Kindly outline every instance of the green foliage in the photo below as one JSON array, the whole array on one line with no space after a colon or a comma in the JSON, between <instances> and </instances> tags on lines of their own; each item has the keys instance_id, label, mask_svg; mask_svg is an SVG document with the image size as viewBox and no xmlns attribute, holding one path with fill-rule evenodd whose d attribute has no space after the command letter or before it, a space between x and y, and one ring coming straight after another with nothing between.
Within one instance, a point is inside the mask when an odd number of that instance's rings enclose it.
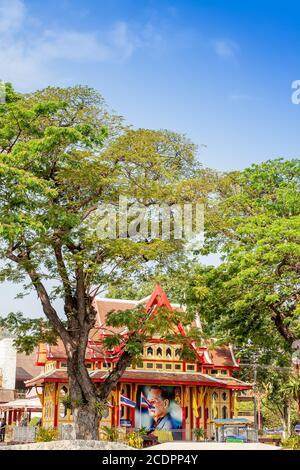
<instances>
[{"instance_id":1,"label":"green foliage","mask_svg":"<svg viewBox=\"0 0 300 470\"><path fill-rule=\"evenodd\" d=\"M253 401L252 400L250 401L238 401L238 411L244 412L248 412L253 413L254 405Z\"/></svg>"},{"instance_id":2,"label":"green foliage","mask_svg":"<svg viewBox=\"0 0 300 470\"><path fill-rule=\"evenodd\" d=\"M276 407L274 402L271 399L266 402L268 406L264 405L262 406L263 426L270 429L279 428L282 426L282 416L280 411L281 410Z\"/></svg>"},{"instance_id":3,"label":"green foliage","mask_svg":"<svg viewBox=\"0 0 300 470\"><path fill-rule=\"evenodd\" d=\"M287 448L294 450L299 450L300 448L300 436L292 436L282 441L282 447Z\"/></svg>"},{"instance_id":4,"label":"green foliage","mask_svg":"<svg viewBox=\"0 0 300 470\"><path fill-rule=\"evenodd\" d=\"M203 428L195 428L197 429L193 429L193 434L197 441L198 441L204 438L205 434L205 432Z\"/></svg>"},{"instance_id":5,"label":"green foliage","mask_svg":"<svg viewBox=\"0 0 300 470\"><path fill-rule=\"evenodd\" d=\"M103 416L104 416L108 409L109 405L109 404L108 400L96 400L94 405L96 409L97 413L100 418Z\"/></svg>"},{"instance_id":6,"label":"green foliage","mask_svg":"<svg viewBox=\"0 0 300 470\"><path fill-rule=\"evenodd\" d=\"M126 432L125 438L125 442L131 447L139 449L143 447L143 440L142 436L146 435L146 431L143 429L141 430L135 431L127 433Z\"/></svg>"},{"instance_id":7,"label":"green foliage","mask_svg":"<svg viewBox=\"0 0 300 470\"><path fill-rule=\"evenodd\" d=\"M58 440L59 436L59 431L53 428L47 428L41 427L39 428L38 428L36 436L36 442L48 442Z\"/></svg>"},{"instance_id":8,"label":"green foliage","mask_svg":"<svg viewBox=\"0 0 300 470\"><path fill-rule=\"evenodd\" d=\"M300 218L300 200L299 193L300 167L299 160L287 160L278 159L250 167L239 174L232 175L232 191L218 200L216 210L221 215L218 222L207 231L206 249L210 250L218 248L224 255L222 264L216 268L204 269L198 284L205 294L200 298L204 316L222 335L226 334L240 344L244 343L245 339L251 339L253 343L265 347L275 345L289 349L293 341L299 337L299 313L298 309L300 253L299 248Z\"/></svg>"},{"instance_id":9,"label":"green foliage","mask_svg":"<svg viewBox=\"0 0 300 470\"><path fill-rule=\"evenodd\" d=\"M271 428L275 428L283 426L288 430L288 409L291 415L291 423L297 414L298 404L298 388L295 384L299 384L299 378L296 370L290 366L290 358L289 354L282 352L279 356L277 349L266 354L262 350L262 354L258 361L257 367L256 388L257 400L260 400L263 423L263 427ZM253 384L253 364L248 366L244 366L238 374L238 377ZM249 402L239 402L239 410L244 411L243 406L248 409L253 408L253 403ZM250 356L249 362L253 361Z\"/></svg>"},{"instance_id":10,"label":"green foliage","mask_svg":"<svg viewBox=\"0 0 300 470\"><path fill-rule=\"evenodd\" d=\"M29 424L29 426L38 426L36 425L40 422L40 418L37 416L36 416L32 418Z\"/></svg>"},{"instance_id":11,"label":"green foliage","mask_svg":"<svg viewBox=\"0 0 300 470\"><path fill-rule=\"evenodd\" d=\"M71 409L72 407L72 402L71 398L69 394L65 395L61 400L61 402L65 407L67 409Z\"/></svg>"},{"instance_id":12,"label":"green foliage","mask_svg":"<svg viewBox=\"0 0 300 470\"><path fill-rule=\"evenodd\" d=\"M106 441L107 440L111 442L117 442L119 438L119 434L117 429L108 427L109 426L102 426L101 429L104 433L106 437Z\"/></svg>"},{"instance_id":13,"label":"green foliage","mask_svg":"<svg viewBox=\"0 0 300 470\"><path fill-rule=\"evenodd\" d=\"M120 196L127 196L131 203L148 205L161 203L178 204L185 202L206 202L215 185L214 172L201 168L196 159L196 148L185 136L165 130L155 131L144 129L131 130L125 127L121 118L109 112L102 96L90 88L81 86L66 88L49 87L43 90L24 95L16 92L7 84L7 101L0 108L0 256L4 262L0 271L0 281L29 282L24 288L24 294L31 288L36 289L49 322L30 321L17 314L2 321L2 325L17 336L16 343L19 349L32 350L39 340L52 344L67 331L72 336L81 329L76 306L80 303L78 291L83 298L90 298L110 283L117 284L128 275L139 272L144 265L160 265L184 250L184 244L181 240L152 238L130 240L125 233L118 239L103 238L98 229L102 219L97 209L108 203L113 207L118 207ZM138 322L139 313L132 313L131 317L116 318L115 323L123 323L131 330ZM61 320L53 308L52 300L63 298L65 318ZM125 346L132 356L140 353L140 339ZM85 313L91 328L94 320L87 305ZM118 344L119 337L111 337L109 347ZM84 279L84 291L78 289L79 277ZM45 281L53 286L47 293ZM166 315L162 321L166 325Z\"/></svg>"},{"instance_id":14,"label":"green foliage","mask_svg":"<svg viewBox=\"0 0 300 470\"><path fill-rule=\"evenodd\" d=\"M15 313L11 313L5 318L0 318L0 328L4 329L8 332L13 333L17 332L17 336L14 339L14 343L18 351L23 351L29 354L41 342L51 345L56 344L57 340L57 334L49 322L42 318L31 319L29 318L24 318L23 314L19 312Z\"/></svg>"},{"instance_id":15,"label":"green foliage","mask_svg":"<svg viewBox=\"0 0 300 470\"><path fill-rule=\"evenodd\" d=\"M109 312L106 323L108 331L110 327L117 328L127 327L129 331L124 348L124 350L137 360L142 357L143 345L147 338L153 338L154 335L158 335L167 341L173 341L182 345L181 354L181 358L187 360L195 360L195 354L190 347L192 340L197 344L201 343L202 337L202 333L196 329L190 328L186 336L174 332L174 328L180 323L184 325L190 324L191 318L188 312L181 312L173 311L171 314L168 309L163 307L157 310L154 315L145 311L143 304L131 310ZM110 347L123 344L124 338L120 335L116 334L111 337L104 338L104 344L109 349Z\"/></svg>"},{"instance_id":16,"label":"green foliage","mask_svg":"<svg viewBox=\"0 0 300 470\"><path fill-rule=\"evenodd\" d=\"M158 281L169 294L172 301L187 305L190 317L186 316L187 325L199 311L201 319L202 338L217 337L212 346L230 342L235 344L236 352L242 363L251 364L237 373L238 377L251 383L254 379L253 364L256 356L258 363L257 386L262 396L263 408L268 416L273 413L275 422L282 424L284 406L293 407L299 396L299 381L293 369L291 358L293 341L299 338L299 273L300 259L299 244L300 222L300 202L299 193L300 169L299 160L289 160L278 159L253 166L241 172L234 172L219 176L211 206L207 212L206 225L206 241L203 254L218 251L223 255L222 263L216 267L203 267L196 258L175 257L162 267L144 270L138 275L131 276L121 283L111 282L110 293L117 297L140 298L151 293L153 282Z\"/></svg>"}]
</instances>

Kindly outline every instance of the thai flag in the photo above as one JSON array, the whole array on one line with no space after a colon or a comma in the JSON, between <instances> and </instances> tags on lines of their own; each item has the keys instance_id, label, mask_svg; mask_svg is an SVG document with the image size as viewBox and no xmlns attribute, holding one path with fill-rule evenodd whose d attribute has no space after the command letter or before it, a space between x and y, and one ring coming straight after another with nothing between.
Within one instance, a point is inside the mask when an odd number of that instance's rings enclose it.
<instances>
[{"instance_id":1,"label":"thai flag","mask_svg":"<svg viewBox=\"0 0 300 470\"><path fill-rule=\"evenodd\" d=\"M123 406L127 406L133 408L137 407L136 406L136 402L133 401L126 397L122 395L120 397L120 405Z\"/></svg>"},{"instance_id":2,"label":"thai flag","mask_svg":"<svg viewBox=\"0 0 300 470\"><path fill-rule=\"evenodd\" d=\"M146 398L142 392L141 394L140 403L141 407L147 408L148 409L154 411L155 409L154 405L151 404Z\"/></svg>"}]
</instances>

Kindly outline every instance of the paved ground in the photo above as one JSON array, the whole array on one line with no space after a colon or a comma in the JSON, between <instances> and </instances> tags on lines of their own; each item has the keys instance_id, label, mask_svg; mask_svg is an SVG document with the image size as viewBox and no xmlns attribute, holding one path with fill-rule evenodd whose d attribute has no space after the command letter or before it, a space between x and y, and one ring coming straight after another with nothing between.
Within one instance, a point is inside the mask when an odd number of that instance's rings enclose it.
<instances>
[{"instance_id":1,"label":"paved ground","mask_svg":"<svg viewBox=\"0 0 300 470\"><path fill-rule=\"evenodd\" d=\"M41 443L21 444L0 446L0 451L11 450L94 450L98 451L121 450L135 450L125 444L121 443L112 442L104 441L80 440L60 440L62 441L40 442Z\"/></svg>"},{"instance_id":2,"label":"paved ground","mask_svg":"<svg viewBox=\"0 0 300 470\"><path fill-rule=\"evenodd\" d=\"M166 450L172 451L173 450L236 450L281 450L277 446L259 443L226 443L204 442L185 442L175 441L161 444L147 448L147 451Z\"/></svg>"},{"instance_id":3,"label":"paved ground","mask_svg":"<svg viewBox=\"0 0 300 470\"><path fill-rule=\"evenodd\" d=\"M136 450L124 444L118 443L113 443L97 441L66 441L55 441L46 443L37 443L21 445L1 445L0 450L96 450L100 451L107 450ZM194 451L211 450L280 450L280 448L272 445L257 443L241 444L243 443L229 443L199 442L186 442L179 441L175 442L170 442L146 448L145 451L154 451L166 450L170 451L175 450L192 450Z\"/></svg>"}]
</instances>

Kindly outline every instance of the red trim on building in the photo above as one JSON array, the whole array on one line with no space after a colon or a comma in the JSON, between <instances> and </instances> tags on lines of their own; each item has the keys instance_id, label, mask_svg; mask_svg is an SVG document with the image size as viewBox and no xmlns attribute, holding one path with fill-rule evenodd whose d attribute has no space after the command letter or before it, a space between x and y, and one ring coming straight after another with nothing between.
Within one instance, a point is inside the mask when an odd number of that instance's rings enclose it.
<instances>
[{"instance_id":1,"label":"red trim on building","mask_svg":"<svg viewBox=\"0 0 300 470\"><path fill-rule=\"evenodd\" d=\"M57 382L56 381L55 392L55 397L54 414L54 427L57 427L58 423L58 406L59 400L58 391L58 387L59 383Z\"/></svg>"}]
</instances>

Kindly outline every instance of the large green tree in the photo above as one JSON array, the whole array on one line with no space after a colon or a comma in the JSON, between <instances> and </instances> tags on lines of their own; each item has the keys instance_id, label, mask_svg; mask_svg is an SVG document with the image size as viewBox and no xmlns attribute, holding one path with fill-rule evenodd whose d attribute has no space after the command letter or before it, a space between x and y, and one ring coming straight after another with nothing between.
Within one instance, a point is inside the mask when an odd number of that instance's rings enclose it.
<instances>
[{"instance_id":1,"label":"large green tree","mask_svg":"<svg viewBox=\"0 0 300 470\"><path fill-rule=\"evenodd\" d=\"M199 284L206 292L204 304L207 317L218 324L222 330L243 341L247 338L264 344L269 339L290 349L300 333L299 311L300 235L300 160L289 161L278 159L253 166L232 177L232 191L226 196L219 199L217 210L219 214L219 222L213 226L208 228L206 241L208 249L217 249L223 254L223 261L219 267L205 270Z\"/></svg>"},{"instance_id":2,"label":"large green tree","mask_svg":"<svg viewBox=\"0 0 300 470\"><path fill-rule=\"evenodd\" d=\"M202 170L197 163L195 146L185 137L168 131L132 130L124 127L121 119L109 113L102 97L87 87L51 88L29 94L18 94L7 84L5 103L0 105L0 227L1 279L28 283L36 292L46 319L25 319L20 315L11 314L1 324L17 334L17 346L29 350L39 341L54 341L59 336L65 347L72 405L74 409L76 436L80 438L96 438L100 406L104 402L131 361L140 355L142 343L147 335L152 333L153 325L143 310L111 315L107 324L114 326L127 326L129 334L125 337L114 336L108 340L107 347L122 344L122 356L98 391L91 380L85 365L85 354L90 331L95 326L96 314L93 301L99 290L103 289L115 275L119 278L137 270L145 263L160 263L182 250L184 240L144 237L128 238L122 227L120 239L104 238L97 228L101 215L98 211L99 206L118 207L120 196L129 198L130 202L148 205L155 203L171 204L194 201L205 202L213 186L213 178L207 178L207 171ZM59 312L54 306L54 299L62 298L64 312ZM165 312L161 312L161 321L156 324L165 326L165 335L168 331Z\"/></svg>"},{"instance_id":3,"label":"large green tree","mask_svg":"<svg viewBox=\"0 0 300 470\"><path fill-rule=\"evenodd\" d=\"M265 365L270 372L268 379L271 383L273 374L274 384L268 400L275 406L276 399L286 420L288 419L287 409L290 405L292 396L300 401L299 389L294 394L288 393L285 387L287 380L284 374L290 377L292 383L298 376L297 368L294 372L289 367L295 367L292 358L299 357L300 317L299 303L300 291L299 275L300 271L300 160L277 159L253 166L241 172L225 175L220 183L221 190L215 200L214 224L207 227L206 238L206 252L218 250L222 257L220 266L199 268L197 278L193 277L190 284L194 297L209 328L211 334L233 343L240 348L249 347L256 355L260 364ZM272 373L278 367L286 367L291 372L278 375ZM266 378L261 378L262 387Z\"/></svg>"}]
</instances>

